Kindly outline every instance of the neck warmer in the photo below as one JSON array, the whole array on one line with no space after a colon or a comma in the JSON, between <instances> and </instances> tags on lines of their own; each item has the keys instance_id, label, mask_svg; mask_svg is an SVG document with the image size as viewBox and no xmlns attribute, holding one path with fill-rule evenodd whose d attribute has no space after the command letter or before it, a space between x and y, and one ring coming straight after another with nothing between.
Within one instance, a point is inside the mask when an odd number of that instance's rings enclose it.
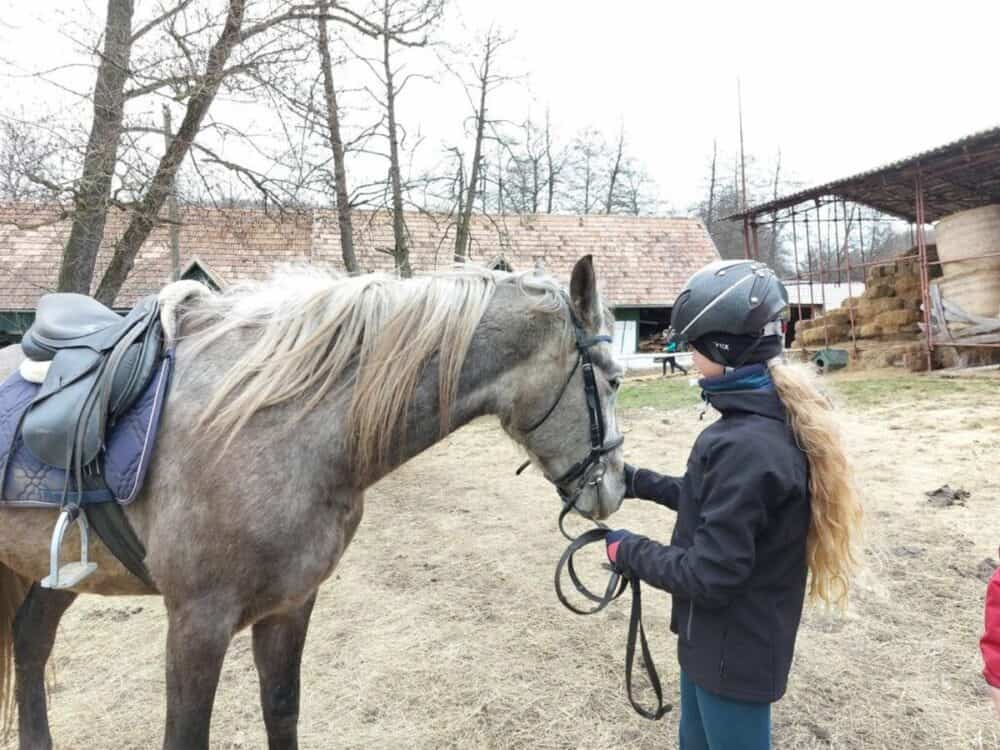
<instances>
[{"instance_id":1,"label":"neck warmer","mask_svg":"<svg viewBox=\"0 0 1000 750\"><path fill-rule=\"evenodd\" d=\"M720 376L703 378L699 381L699 385L706 394L736 391L773 390L774 386L767 366L763 364L754 364L741 367Z\"/></svg>"}]
</instances>

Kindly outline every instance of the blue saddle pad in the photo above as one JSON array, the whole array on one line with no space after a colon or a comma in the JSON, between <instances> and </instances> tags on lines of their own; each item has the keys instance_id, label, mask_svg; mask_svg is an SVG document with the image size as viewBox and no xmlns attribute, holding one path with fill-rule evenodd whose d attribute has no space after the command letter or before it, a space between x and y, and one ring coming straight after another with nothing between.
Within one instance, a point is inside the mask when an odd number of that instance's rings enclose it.
<instances>
[{"instance_id":1,"label":"blue saddle pad","mask_svg":"<svg viewBox=\"0 0 1000 750\"><path fill-rule=\"evenodd\" d=\"M102 471L107 489L83 490L80 504L115 501L121 504L131 503L140 492L152 455L158 426L168 387L173 358L169 354L163 357L155 376L130 410L111 426L106 443L106 449L97 460L102 462ZM27 381L16 370L0 386L0 502L19 507L57 507L63 500L66 483L66 471L44 464L31 454L19 433L22 417L41 386Z\"/></svg>"}]
</instances>

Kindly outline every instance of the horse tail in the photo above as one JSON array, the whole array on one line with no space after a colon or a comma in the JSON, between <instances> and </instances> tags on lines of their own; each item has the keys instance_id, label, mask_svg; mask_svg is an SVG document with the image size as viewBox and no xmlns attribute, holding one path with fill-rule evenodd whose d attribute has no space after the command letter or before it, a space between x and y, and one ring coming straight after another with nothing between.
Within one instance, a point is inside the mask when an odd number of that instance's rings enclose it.
<instances>
[{"instance_id":1,"label":"horse tail","mask_svg":"<svg viewBox=\"0 0 1000 750\"><path fill-rule=\"evenodd\" d=\"M17 613L29 590L30 582L20 577L9 568L0 563L0 736L5 735L12 724L15 705L13 698L14 666L14 621Z\"/></svg>"}]
</instances>

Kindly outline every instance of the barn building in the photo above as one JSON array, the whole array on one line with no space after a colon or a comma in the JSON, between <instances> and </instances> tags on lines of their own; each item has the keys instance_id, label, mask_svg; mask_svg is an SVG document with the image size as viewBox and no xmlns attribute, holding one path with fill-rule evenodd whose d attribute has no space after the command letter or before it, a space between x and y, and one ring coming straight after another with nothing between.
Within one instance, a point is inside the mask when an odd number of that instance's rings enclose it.
<instances>
[{"instance_id":1,"label":"barn building","mask_svg":"<svg viewBox=\"0 0 1000 750\"><path fill-rule=\"evenodd\" d=\"M625 356L636 353L639 342L668 326L671 306L690 274L720 256L703 224L696 219L623 216L483 215L472 218L470 261L508 271L539 269L567 283L574 262L582 255L592 253L605 301L616 314L615 348ZM343 270L336 213L329 211L303 211L276 216L260 210L200 208L184 209L176 236L177 255L172 254L169 227L159 226L144 245L117 302L124 309L174 277L194 278L218 289L240 279L264 278L279 264L309 262ZM37 298L54 288L69 226L54 207L23 205L0 206L0 341L16 341L31 323ZM447 215L413 212L405 217L411 243L410 258L414 272L427 272L452 266L455 221ZM389 251L393 244L391 221L386 212L354 212L355 252L364 271L392 271L393 263ZM107 264L114 239L122 230L122 215L111 214L105 237L109 238L97 261L99 272Z\"/></svg>"}]
</instances>

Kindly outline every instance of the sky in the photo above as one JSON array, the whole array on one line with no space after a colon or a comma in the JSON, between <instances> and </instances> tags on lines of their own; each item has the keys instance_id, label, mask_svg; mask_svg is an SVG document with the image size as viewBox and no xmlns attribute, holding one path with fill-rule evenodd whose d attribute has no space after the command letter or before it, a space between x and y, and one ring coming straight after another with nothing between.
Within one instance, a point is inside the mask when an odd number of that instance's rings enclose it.
<instances>
[{"instance_id":1,"label":"sky","mask_svg":"<svg viewBox=\"0 0 1000 750\"><path fill-rule=\"evenodd\" d=\"M1000 123L996 31L1000 26L1000 3L959 0L945 3L844 0L836 3L767 2L694 2L558 0L452 0L440 35L454 42L494 24L515 36L501 60L505 71L520 78L497 94L493 111L517 120L529 111L539 120L549 108L557 132L567 140L581 127L596 126L612 137L624 123L629 149L657 181L664 210L682 214L704 194L713 138L730 158L738 147L737 78L742 89L745 148L770 169L780 148L783 174L803 186L846 176ZM70 46L59 26L77 12L102 16L104 2L72 0L0 0L0 57L19 70L37 69L71 57ZM400 103L400 119L424 137L430 154L439 154L447 143L461 139L466 102L440 80L415 85ZM64 92L22 80L4 79L1 106L56 107Z\"/></svg>"}]
</instances>

